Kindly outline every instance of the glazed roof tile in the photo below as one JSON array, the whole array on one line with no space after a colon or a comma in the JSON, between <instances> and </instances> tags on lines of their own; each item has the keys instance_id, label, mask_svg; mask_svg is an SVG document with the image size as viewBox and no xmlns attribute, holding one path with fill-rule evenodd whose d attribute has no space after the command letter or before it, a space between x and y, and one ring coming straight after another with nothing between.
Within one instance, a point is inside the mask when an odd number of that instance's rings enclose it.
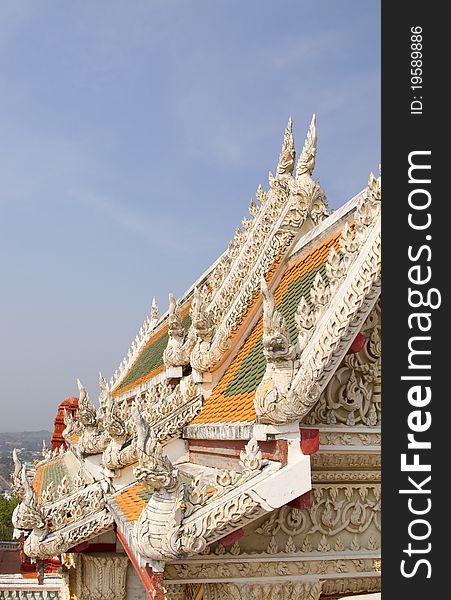
<instances>
[{"instance_id":1,"label":"glazed roof tile","mask_svg":"<svg viewBox=\"0 0 451 600\"><path fill-rule=\"evenodd\" d=\"M114 497L114 499L127 520L131 522L137 521L143 509L146 505L154 490L146 488L141 483L136 483L119 494Z\"/></svg>"},{"instance_id":2,"label":"glazed roof tile","mask_svg":"<svg viewBox=\"0 0 451 600\"><path fill-rule=\"evenodd\" d=\"M46 464L45 464L38 468L33 482L33 486L39 500L43 490L45 490L52 481L55 489L62 480L64 476L69 477L69 472L63 457L59 457Z\"/></svg>"},{"instance_id":3,"label":"glazed roof tile","mask_svg":"<svg viewBox=\"0 0 451 600\"><path fill-rule=\"evenodd\" d=\"M247 339L206 402L202 410L190 424L226 423L255 421L256 416L253 402L256 389L262 378L266 367L262 343L263 321L261 316ZM288 266L274 294L277 307L285 318L293 344L298 337L294 318L296 310L302 296L311 304L309 292L318 271L326 278L325 264L332 245L339 251L338 241L342 232L337 232ZM261 302L259 297L256 301Z\"/></svg>"},{"instance_id":4,"label":"glazed roof tile","mask_svg":"<svg viewBox=\"0 0 451 600\"><path fill-rule=\"evenodd\" d=\"M163 354L168 342L168 326L166 322L157 332L156 331L142 349L117 388L113 392L113 396L118 396L151 379L160 373L164 370L163 358ZM191 323L191 319L189 315L189 303L180 309L180 313L183 327L188 330Z\"/></svg>"},{"instance_id":5,"label":"glazed roof tile","mask_svg":"<svg viewBox=\"0 0 451 600\"><path fill-rule=\"evenodd\" d=\"M66 476L69 485L74 477L78 474L79 468L79 464L74 455L70 452L67 452L62 455L52 459L48 462L38 466L32 484L39 502L42 493L52 481L55 491L62 480Z\"/></svg>"}]
</instances>

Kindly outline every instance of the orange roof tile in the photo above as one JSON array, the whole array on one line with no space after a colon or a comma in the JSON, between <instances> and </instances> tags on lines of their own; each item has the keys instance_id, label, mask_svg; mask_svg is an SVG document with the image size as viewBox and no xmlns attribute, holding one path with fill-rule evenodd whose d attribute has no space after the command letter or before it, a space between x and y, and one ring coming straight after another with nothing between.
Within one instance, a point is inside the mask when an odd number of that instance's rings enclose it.
<instances>
[{"instance_id":1,"label":"orange roof tile","mask_svg":"<svg viewBox=\"0 0 451 600\"><path fill-rule=\"evenodd\" d=\"M38 468L32 483L32 485L38 499L40 499L40 498L42 491L42 487L44 472L44 468L43 467L39 468Z\"/></svg>"},{"instance_id":2,"label":"orange roof tile","mask_svg":"<svg viewBox=\"0 0 451 600\"><path fill-rule=\"evenodd\" d=\"M202 410L193 420L190 424L224 423L254 421L256 416L253 402L257 385L263 375L265 364L261 358L262 352L258 352L258 345L261 341L263 330L263 322L261 317L243 345L206 402ZM342 233L340 231L322 242L303 256L289 265L280 282L274 294L276 304L280 307L288 297L289 287L308 274L315 273L326 261L332 245L339 251L338 241ZM246 366L246 371L240 379L239 374L240 370L249 358L253 351L257 359ZM295 309L290 306L293 318ZM310 280L306 282L310 287Z\"/></svg>"},{"instance_id":3,"label":"orange roof tile","mask_svg":"<svg viewBox=\"0 0 451 600\"><path fill-rule=\"evenodd\" d=\"M114 498L117 504L127 519L132 522L138 520L139 517L143 509L146 505L152 493L152 490L146 489L141 483L137 483Z\"/></svg>"}]
</instances>

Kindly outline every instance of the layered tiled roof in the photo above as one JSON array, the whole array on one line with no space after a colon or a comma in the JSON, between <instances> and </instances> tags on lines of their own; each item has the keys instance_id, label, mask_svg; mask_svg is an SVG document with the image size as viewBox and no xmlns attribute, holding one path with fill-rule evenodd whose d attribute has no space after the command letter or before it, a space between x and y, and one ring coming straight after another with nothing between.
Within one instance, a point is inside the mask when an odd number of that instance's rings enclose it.
<instances>
[{"instance_id":1,"label":"layered tiled roof","mask_svg":"<svg viewBox=\"0 0 451 600\"><path fill-rule=\"evenodd\" d=\"M128 488L114 498L117 504L128 521L133 522L138 519L143 509L146 505L152 494L153 490L145 487L139 483L137 483Z\"/></svg>"},{"instance_id":2,"label":"layered tiled roof","mask_svg":"<svg viewBox=\"0 0 451 600\"><path fill-rule=\"evenodd\" d=\"M69 452L57 457L48 462L38 466L32 485L39 500L43 491L52 481L55 490L65 476L69 485L73 478L77 476L79 469L79 463L72 453Z\"/></svg>"},{"instance_id":3,"label":"layered tiled roof","mask_svg":"<svg viewBox=\"0 0 451 600\"><path fill-rule=\"evenodd\" d=\"M224 374L220 382L214 389L200 413L193 419L192 424L244 422L254 421L256 416L253 402L255 391L263 376L266 366L262 344L263 320L260 318L235 358ZM274 294L277 307L285 318L293 343L298 339L294 318L296 310L302 296L310 303L310 289L317 272L320 271L322 276L327 279L325 266L332 244L339 251L338 241L342 232L338 233L324 240L317 246L289 265L280 282Z\"/></svg>"},{"instance_id":4,"label":"layered tiled roof","mask_svg":"<svg viewBox=\"0 0 451 600\"><path fill-rule=\"evenodd\" d=\"M168 342L168 324L163 324L144 346L118 387L113 391L113 396L118 396L151 379L164 370L163 358L163 354ZM180 311L183 326L187 331L191 324L191 319L189 313L190 304L186 304Z\"/></svg>"},{"instance_id":5,"label":"layered tiled roof","mask_svg":"<svg viewBox=\"0 0 451 600\"><path fill-rule=\"evenodd\" d=\"M125 519L131 523L137 521L142 511L147 504L153 493L153 489L136 482L136 483L127 488L113 497L116 504L120 509ZM184 483L192 482L192 477L183 472L183 470L179 472L181 479ZM204 478L207 485L206 493L209 496L217 490L212 483L210 486L207 482L207 478Z\"/></svg>"}]
</instances>

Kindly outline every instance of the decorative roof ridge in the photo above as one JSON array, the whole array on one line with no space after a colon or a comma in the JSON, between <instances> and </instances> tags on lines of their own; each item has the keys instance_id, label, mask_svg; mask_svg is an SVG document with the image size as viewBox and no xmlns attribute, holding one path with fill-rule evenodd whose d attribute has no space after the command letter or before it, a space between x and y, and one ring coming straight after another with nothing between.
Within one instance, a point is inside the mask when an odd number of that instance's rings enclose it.
<instances>
[{"instance_id":1,"label":"decorative roof ridge","mask_svg":"<svg viewBox=\"0 0 451 600\"><path fill-rule=\"evenodd\" d=\"M353 337L374 305L380 293L381 233L380 211L381 203L380 181L370 174L366 195L359 196L354 217L355 223L355 233L345 222L340 241L340 255L332 246L326 266L327 280L318 271L310 293L310 304L303 296L299 304L295 318L298 331L297 357L294 362L291 354L276 352L281 344L279 338L264 321L264 341L267 363L265 374L256 391L254 403L258 421L264 423L282 423L299 420L312 408L335 371L331 366L339 363L352 341ZM263 311L271 310L271 303L267 304ZM263 293L268 296L268 289Z\"/></svg>"},{"instance_id":2,"label":"decorative roof ridge","mask_svg":"<svg viewBox=\"0 0 451 600\"><path fill-rule=\"evenodd\" d=\"M322 221L328 213L327 200L319 185L311 177L314 166L314 157L316 153L316 120L314 115L312 119L298 164L305 165L298 169L296 176L292 178L292 172L294 165L294 144L292 136L292 123L290 118L285 132L283 146L275 176L269 174L269 192L264 192L260 184L256 197L260 203L258 207L252 200L249 208L253 220L243 220L244 232L238 228L229 253L224 258L224 264L220 264L213 274L214 278L207 282L210 288L210 298L208 307L214 331L209 341L208 354L204 346L201 372L207 372L215 369L231 346L231 338L238 330L259 286L261 275L266 275L289 249L299 229L310 219L311 226Z\"/></svg>"},{"instance_id":3,"label":"decorative roof ridge","mask_svg":"<svg viewBox=\"0 0 451 600\"><path fill-rule=\"evenodd\" d=\"M108 387L101 391L101 396L105 394L95 424L82 425L81 435L74 449L81 455L102 454L102 464L107 473L135 464L139 459L140 427L143 419L146 426L150 426L159 443L164 444L180 436L184 426L188 424L202 408L203 399L201 390L190 375L178 381L162 381L135 395L131 407L126 398L114 397ZM79 394L87 396L86 391L82 387ZM137 418L136 407L139 407L139 418Z\"/></svg>"},{"instance_id":4,"label":"decorative roof ridge","mask_svg":"<svg viewBox=\"0 0 451 600\"><path fill-rule=\"evenodd\" d=\"M41 493L41 501L39 505L41 509L49 512L65 506L69 503L78 498L90 496L92 492L99 492L102 496L105 491L106 482L104 480L87 482L83 474L80 470L72 482L72 484L69 483L66 476L63 477L59 485L55 488L52 480ZM78 512L81 507L76 507Z\"/></svg>"},{"instance_id":5,"label":"decorative roof ridge","mask_svg":"<svg viewBox=\"0 0 451 600\"><path fill-rule=\"evenodd\" d=\"M329 236L331 232L337 230L345 220L349 219L356 208L360 200L366 198L367 188L365 187L337 209L332 211L330 215L326 217L323 221L316 225L306 233L300 236L298 240L293 245L287 257L290 262L298 257L303 253L308 251L319 242Z\"/></svg>"},{"instance_id":6,"label":"decorative roof ridge","mask_svg":"<svg viewBox=\"0 0 451 600\"><path fill-rule=\"evenodd\" d=\"M338 228L343 221L348 218L355 209L359 200L363 197L366 197L366 188L364 188L315 226L297 240L287 256L287 265L304 253L307 252L319 242L327 237L330 233L332 229ZM213 270L220 262L227 252L226 250L185 292L176 302L180 306L185 305L192 297L196 289L201 287L205 284L208 277ZM159 384L167 378L164 372L156 375L151 379L128 390L115 397L119 400L130 398L146 390L154 384ZM166 312L161 315L158 325L152 333L157 333L158 329L166 324L167 320L170 315L170 308ZM119 384L121 380L118 380L115 385Z\"/></svg>"},{"instance_id":7,"label":"decorative roof ridge","mask_svg":"<svg viewBox=\"0 0 451 600\"><path fill-rule=\"evenodd\" d=\"M318 182L314 182L311 177L315 163L316 147L316 119L313 115L294 178L295 152L291 117L286 128L275 176L269 174L269 192L264 192L261 185L257 188L256 199L258 204L252 199L249 205L249 218L245 217L242 222L243 229L238 228L228 248L210 268L180 297L179 304L185 303L202 288L208 289L209 298L205 305L204 316L208 314L212 327L206 340L194 327L189 339L197 337L197 343L192 350L189 344L186 349L191 351L189 359L198 364L194 369L200 373L200 380L220 362L230 346L230 338L237 330L258 288L261 273L266 273L289 248L299 227L309 219L314 223L319 223L328 213L327 202ZM110 382L113 390L117 389L141 351L150 338L150 332L140 333ZM166 323L171 311L167 311L159 320L153 333Z\"/></svg>"},{"instance_id":8,"label":"decorative roof ridge","mask_svg":"<svg viewBox=\"0 0 451 600\"><path fill-rule=\"evenodd\" d=\"M216 482L204 480L201 473L188 483L183 483L178 470L171 467L171 477L165 480L164 487L156 489L134 525L134 537L140 554L149 562L156 560L166 561L201 553L211 543L238 529L311 489L310 472L310 459L299 451L285 466L276 461L264 461L256 439L252 438L241 452L238 470L216 470ZM282 493L276 483L279 478L284 481L290 480L293 484ZM152 455L148 455L147 461L151 471L154 463Z\"/></svg>"},{"instance_id":9,"label":"decorative roof ridge","mask_svg":"<svg viewBox=\"0 0 451 600\"><path fill-rule=\"evenodd\" d=\"M62 529L50 532L42 528L34 528L25 540L24 545L24 551L31 558L50 558L65 552L80 543L96 537L109 530L113 526L114 522L113 516L106 507L101 510L93 513L85 517L80 521L75 521L67 525Z\"/></svg>"}]
</instances>

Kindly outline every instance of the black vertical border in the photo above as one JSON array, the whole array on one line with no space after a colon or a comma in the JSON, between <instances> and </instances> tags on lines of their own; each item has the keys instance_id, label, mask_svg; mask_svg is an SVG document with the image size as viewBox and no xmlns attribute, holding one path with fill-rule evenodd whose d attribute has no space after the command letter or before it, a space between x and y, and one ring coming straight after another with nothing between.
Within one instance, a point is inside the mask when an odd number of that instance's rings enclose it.
<instances>
[{"instance_id":1,"label":"black vertical border","mask_svg":"<svg viewBox=\"0 0 451 600\"><path fill-rule=\"evenodd\" d=\"M382 600L405 598L413 600L449 595L448 573L446 567L451 515L448 505L449 491L448 458L451 454L451 436L449 416L451 363L448 340L451 330L446 289L451 273L451 233L448 218L450 200L446 185L451 169L449 162L449 122L445 84L449 82L451 27L444 15L446 4L432 1L410 0L404 3L382 0L382 266L382 395L383 401L382 452ZM441 290L442 306L434 310L422 308L431 314L430 370L432 399L424 411L429 410L432 416L432 427L417 438L431 441L432 449L420 452L420 461L432 465L431 473L402 473L401 468L401 454L406 452L409 414L414 408L408 403L407 392L411 383L401 381L401 376L408 373L408 340L414 333L408 328L408 315L415 310L408 305L409 269L413 263L408 258L408 246L419 247L423 243L429 244L432 253L430 262L426 262L424 250L422 264L431 266L432 278L428 285ZM413 231L408 224L408 196L413 186L408 182L409 152L431 150L431 185L427 187L432 194L430 240L425 240L426 231ZM400 489L409 488L409 474L418 482L431 474L431 481L423 487L431 490L430 495L411 495L426 507L426 497L432 500L432 511L422 517L413 515L408 508L408 495L399 493ZM422 27L422 91L411 90L411 27ZM416 517L429 520L432 530L430 537L422 542L409 538L408 526ZM431 566L430 579L426 564L419 565L414 576L407 578L401 574L401 560L407 559L405 570L413 573L417 559L427 559ZM422 115L412 115L410 106L415 95L422 96ZM404 552L410 542L415 549L425 549L431 542L431 552L408 555Z\"/></svg>"}]
</instances>

